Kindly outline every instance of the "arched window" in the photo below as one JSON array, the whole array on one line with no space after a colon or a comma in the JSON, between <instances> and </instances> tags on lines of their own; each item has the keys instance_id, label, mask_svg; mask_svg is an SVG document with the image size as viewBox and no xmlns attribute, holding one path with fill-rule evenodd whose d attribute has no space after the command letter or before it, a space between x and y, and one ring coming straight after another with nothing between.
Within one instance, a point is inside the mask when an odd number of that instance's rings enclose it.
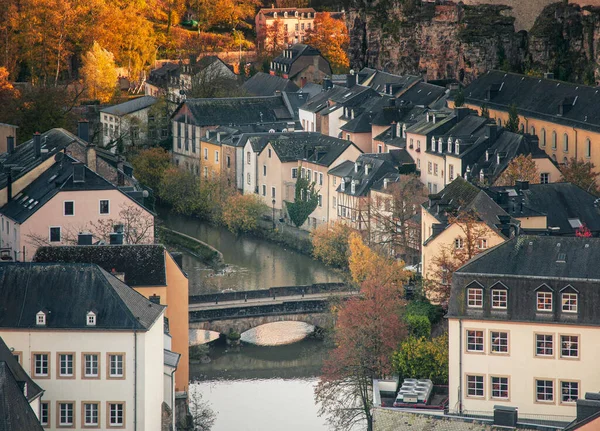
<instances>
[{"instance_id":1,"label":"arched window","mask_svg":"<svg viewBox=\"0 0 600 431\"><path fill-rule=\"evenodd\" d=\"M589 138L587 138L585 144L585 157L587 158L591 158L591 142Z\"/></svg>"},{"instance_id":2,"label":"arched window","mask_svg":"<svg viewBox=\"0 0 600 431\"><path fill-rule=\"evenodd\" d=\"M552 134L552 149L555 150L556 150L557 146L557 135L555 131L553 131Z\"/></svg>"},{"instance_id":3,"label":"arched window","mask_svg":"<svg viewBox=\"0 0 600 431\"><path fill-rule=\"evenodd\" d=\"M273 15L274 18L277 18L277 12L274 12Z\"/></svg>"},{"instance_id":4,"label":"arched window","mask_svg":"<svg viewBox=\"0 0 600 431\"><path fill-rule=\"evenodd\" d=\"M287 18L288 16L288 12L284 12L284 18Z\"/></svg>"},{"instance_id":5,"label":"arched window","mask_svg":"<svg viewBox=\"0 0 600 431\"><path fill-rule=\"evenodd\" d=\"M530 134L532 135L536 135L536 131L534 126L531 126L530 130Z\"/></svg>"},{"instance_id":6,"label":"arched window","mask_svg":"<svg viewBox=\"0 0 600 431\"><path fill-rule=\"evenodd\" d=\"M568 135L565 133L563 136L563 152L568 152L569 148L568 147L569 143L568 142Z\"/></svg>"},{"instance_id":7,"label":"arched window","mask_svg":"<svg viewBox=\"0 0 600 431\"><path fill-rule=\"evenodd\" d=\"M544 128L541 129L540 144L541 148L545 148L546 144L546 132Z\"/></svg>"}]
</instances>

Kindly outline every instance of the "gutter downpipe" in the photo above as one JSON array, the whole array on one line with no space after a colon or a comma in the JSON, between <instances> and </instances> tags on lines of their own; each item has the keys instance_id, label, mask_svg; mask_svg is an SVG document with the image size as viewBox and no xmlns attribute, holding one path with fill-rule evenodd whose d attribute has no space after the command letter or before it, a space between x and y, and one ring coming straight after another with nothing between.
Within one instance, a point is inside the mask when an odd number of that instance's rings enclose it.
<instances>
[{"instance_id":1,"label":"gutter downpipe","mask_svg":"<svg viewBox=\"0 0 600 431\"><path fill-rule=\"evenodd\" d=\"M463 412L462 393L462 383L463 379L462 374L462 360L463 352L462 354L463 345L462 347L463 342L462 323L462 319L459 319L459 386L458 390L459 394L459 413L462 417Z\"/></svg>"},{"instance_id":2,"label":"gutter downpipe","mask_svg":"<svg viewBox=\"0 0 600 431\"><path fill-rule=\"evenodd\" d=\"M171 392L172 408L172 422L173 430L177 429L176 428L176 417L175 413L176 409L176 394L174 380L174 373L176 372L177 368L176 368L170 373L171 385L171 389L170 387Z\"/></svg>"},{"instance_id":3,"label":"gutter downpipe","mask_svg":"<svg viewBox=\"0 0 600 431\"><path fill-rule=\"evenodd\" d=\"M137 368L137 332L134 328L134 431L137 431L137 373L138 375Z\"/></svg>"}]
</instances>

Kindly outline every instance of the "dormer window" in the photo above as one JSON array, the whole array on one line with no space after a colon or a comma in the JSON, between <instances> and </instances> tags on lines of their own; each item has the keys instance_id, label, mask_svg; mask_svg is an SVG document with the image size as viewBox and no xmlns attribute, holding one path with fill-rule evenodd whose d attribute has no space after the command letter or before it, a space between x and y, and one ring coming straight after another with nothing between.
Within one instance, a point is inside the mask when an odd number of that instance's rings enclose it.
<instances>
[{"instance_id":1,"label":"dormer window","mask_svg":"<svg viewBox=\"0 0 600 431\"><path fill-rule=\"evenodd\" d=\"M354 194L355 194L356 189L355 187L355 183L353 180L351 183L351 193Z\"/></svg>"},{"instance_id":2,"label":"dormer window","mask_svg":"<svg viewBox=\"0 0 600 431\"><path fill-rule=\"evenodd\" d=\"M311 18L311 14L309 11L307 14L307 18Z\"/></svg>"},{"instance_id":3,"label":"dormer window","mask_svg":"<svg viewBox=\"0 0 600 431\"><path fill-rule=\"evenodd\" d=\"M435 151L436 142L435 137L432 137L431 145L431 149L434 153Z\"/></svg>"},{"instance_id":4,"label":"dormer window","mask_svg":"<svg viewBox=\"0 0 600 431\"><path fill-rule=\"evenodd\" d=\"M459 155L460 148L460 144L459 140L456 140L455 143L455 154L458 155Z\"/></svg>"},{"instance_id":5,"label":"dormer window","mask_svg":"<svg viewBox=\"0 0 600 431\"><path fill-rule=\"evenodd\" d=\"M551 312L553 309L553 293L551 288L545 284L544 284L536 289L536 310L540 312Z\"/></svg>"},{"instance_id":6,"label":"dormer window","mask_svg":"<svg viewBox=\"0 0 600 431\"><path fill-rule=\"evenodd\" d=\"M439 138L438 143L438 152L441 154L443 151L443 139L441 138Z\"/></svg>"},{"instance_id":7,"label":"dormer window","mask_svg":"<svg viewBox=\"0 0 600 431\"><path fill-rule=\"evenodd\" d=\"M448 147L448 150L447 148L448 153L452 153L452 138L449 138L447 143Z\"/></svg>"},{"instance_id":8,"label":"dormer window","mask_svg":"<svg viewBox=\"0 0 600 431\"><path fill-rule=\"evenodd\" d=\"M483 169L481 169L479 175L479 179L482 184L485 178L484 172Z\"/></svg>"},{"instance_id":9,"label":"dormer window","mask_svg":"<svg viewBox=\"0 0 600 431\"><path fill-rule=\"evenodd\" d=\"M341 181L341 186L340 184L341 190L343 193L345 190L345 181Z\"/></svg>"},{"instance_id":10,"label":"dormer window","mask_svg":"<svg viewBox=\"0 0 600 431\"><path fill-rule=\"evenodd\" d=\"M469 308L483 308L483 289L478 287L467 288L467 300L468 300L467 304Z\"/></svg>"},{"instance_id":11,"label":"dormer window","mask_svg":"<svg viewBox=\"0 0 600 431\"><path fill-rule=\"evenodd\" d=\"M86 325L89 326L96 326L96 313L92 311L89 311L86 316Z\"/></svg>"},{"instance_id":12,"label":"dormer window","mask_svg":"<svg viewBox=\"0 0 600 431\"><path fill-rule=\"evenodd\" d=\"M296 18L297 18L299 14L298 15L298 11L295 11L295 14L294 14Z\"/></svg>"},{"instance_id":13,"label":"dormer window","mask_svg":"<svg viewBox=\"0 0 600 431\"><path fill-rule=\"evenodd\" d=\"M287 18L288 16L288 12L284 12L284 18Z\"/></svg>"},{"instance_id":14,"label":"dormer window","mask_svg":"<svg viewBox=\"0 0 600 431\"><path fill-rule=\"evenodd\" d=\"M40 310L36 315L36 325L39 326L45 326L46 324L46 314L44 311Z\"/></svg>"},{"instance_id":15,"label":"dormer window","mask_svg":"<svg viewBox=\"0 0 600 431\"><path fill-rule=\"evenodd\" d=\"M562 312L567 313L577 313L578 309L578 291L569 285L561 290L561 308Z\"/></svg>"},{"instance_id":16,"label":"dormer window","mask_svg":"<svg viewBox=\"0 0 600 431\"><path fill-rule=\"evenodd\" d=\"M273 16L276 20L277 16L277 12L274 12Z\"/></svg>"}]
</instances>

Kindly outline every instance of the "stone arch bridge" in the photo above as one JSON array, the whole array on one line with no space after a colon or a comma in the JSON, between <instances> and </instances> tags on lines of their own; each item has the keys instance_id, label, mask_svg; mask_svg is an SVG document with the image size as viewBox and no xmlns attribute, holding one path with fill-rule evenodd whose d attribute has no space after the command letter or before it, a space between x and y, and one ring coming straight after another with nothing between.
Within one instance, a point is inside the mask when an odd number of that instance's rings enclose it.
<instances>
[{"instance_id":1,"label":"stone arch bridge","mask_svg":"<svg viewBox=\"0 0 600 431\"><path fill-rule=\"evenodd\" d=\"M327 283L302 286L292 286L260 290L200 295L190 297L189 315L190 329L208 330L226 334L232 330L241 334L248 330L264 324L282 321L293 321L304 322L317 327L324 327L328 323L329 317L328 313L333 301L339 300L358 293L342 283Z\"/></svg>"}]
</instances>

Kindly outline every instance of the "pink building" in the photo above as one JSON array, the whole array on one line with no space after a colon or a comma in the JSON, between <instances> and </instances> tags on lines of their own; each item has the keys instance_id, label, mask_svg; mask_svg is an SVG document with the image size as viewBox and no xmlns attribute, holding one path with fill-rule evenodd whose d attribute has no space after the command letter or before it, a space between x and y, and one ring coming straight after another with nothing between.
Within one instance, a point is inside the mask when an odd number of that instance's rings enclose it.
<instances>
[{"instance_id":1,"label":"pink building","mask_svg":"<svg viewBox=\"0 0 600 431\"><path fill-rule=\"evenodd\" d=\"M54 158L44 163L53 162L24 188L16 188L10 174L5 189L7 203L0 208L0 248L3 253L2 257L23 261L30 261L38 247L45 245L63 245L76 243L78 232L88 232L92 234L90 239L120 242L125 238L125 242L154 243L154 214L117 187L81 163L63 153L57 153ZM116 235L111 235L115 225L122 225L123 233Z\"/></svg>"}]
</instances>

